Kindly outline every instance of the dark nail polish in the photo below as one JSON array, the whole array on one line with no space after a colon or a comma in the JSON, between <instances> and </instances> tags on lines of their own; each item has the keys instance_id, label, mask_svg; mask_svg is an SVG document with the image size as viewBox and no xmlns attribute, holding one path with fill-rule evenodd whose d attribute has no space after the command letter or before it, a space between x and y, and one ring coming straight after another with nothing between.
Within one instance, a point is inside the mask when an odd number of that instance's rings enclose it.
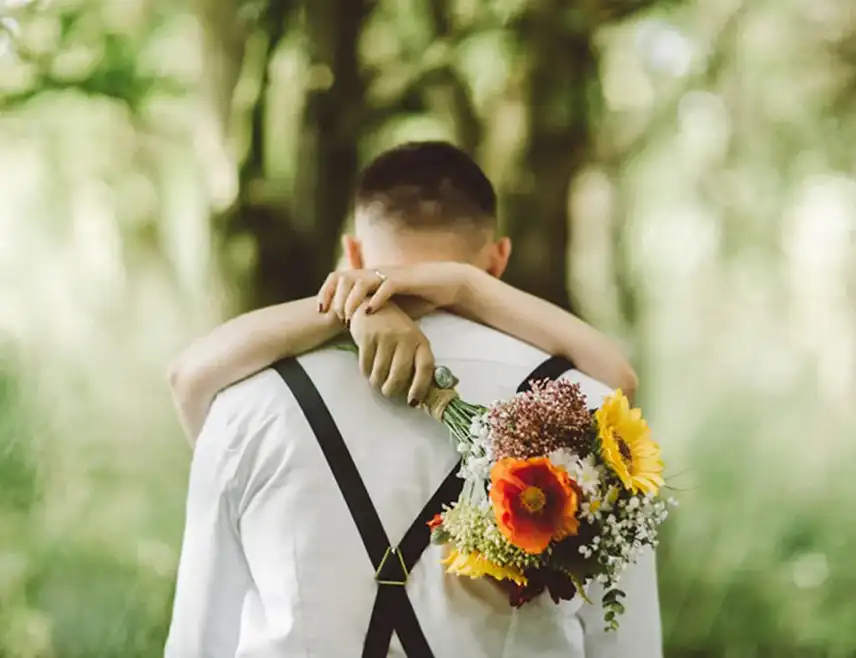
<instances>
[{"instance_id":1,"label":"dark nail polish","mask_svg":"<svg viewBox=\"0 0 856 658\"><path fill-rule=\"evenodd\" d=\"M349 329L350 327L351 321L349 318L344 320L346 321L344 322L346 329Z\"/></svg>"},{"instance_id":2,"label":"dark nail polish","mask_svg":"<svg viewBox=\"0 0 856 658\"><path fill-rule=\"evenodd\" d=\"M319 313L323 313L324 309L323 304L319 302L318 305L318 311Z\"/></svg>"},{"instance_id":3,"label":"dark nail polish","mask_svg":"<svg viewBox=\"0 0 856 658\"><path fill-rule=\"evenodd\" d=\"M408 404L412 407L417 407L419 403L419 401L415 399L412 399L408 401Z\"/></svg>"},{"instance_id":4,"label":"dark nail polish","mask_svg":"<svg viewBox=\"0 0 856 658\"><path fill-rule=\"evenodd\" d=\"M367 306L365 310L365 312L367 315L372 313L373 311L373 310L371 306Z\"/></svg>"}]
</instances>

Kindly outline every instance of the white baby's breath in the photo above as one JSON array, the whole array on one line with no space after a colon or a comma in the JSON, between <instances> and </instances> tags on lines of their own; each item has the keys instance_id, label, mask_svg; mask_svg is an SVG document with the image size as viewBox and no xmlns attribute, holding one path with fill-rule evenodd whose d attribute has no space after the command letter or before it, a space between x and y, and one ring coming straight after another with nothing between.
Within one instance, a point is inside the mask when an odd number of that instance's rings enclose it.
<instances>
[{"instance_id":1,"label":"white baby's breath","mask_svg":"<svg viewBox=\"0 0 856 658\"><path fill-rule=\"evenodd\" d=\"M591 541L591 546L581 547L580 552L586 559L595 558L604 571L597 579L608 589L615 587L626 568L637 561L646 546L656 547L658 543L658 526L668 517L668 509L674 501L665 501L650 495L643 495L620 500L613 506L603 505L602 507L581 505L581 516L587 520L597 514L601 517L601 533Z\"/></svg>"},{"instance_id":2,"label":"white baby's breath","mask_svg":"<svg viewBox=\"0 0 856 658\"><path fill-rule=\"evenodd\" d=\"M489 429L487 425L485 415L480 415L472 418L466 435L459 440L457 447L461 456L461 467L458 476L466 481L465 489L471 502L478 506L485 503L485 497L490 477L490 471L494 461L489 440Z\"/></svg>"},{"instance_id":3,"label":"white baby's breath","mask_svg":"<svg viewBox=\"0 0 856 658\"><path fill-rule=\"evenodd\" d=\"M462 463L459 475L462 479L469 480L474 480L486 483L490 476L491 462L487 456L482 455L480 456L470 456L465 460Z\"/></svg>"}]
</instances>

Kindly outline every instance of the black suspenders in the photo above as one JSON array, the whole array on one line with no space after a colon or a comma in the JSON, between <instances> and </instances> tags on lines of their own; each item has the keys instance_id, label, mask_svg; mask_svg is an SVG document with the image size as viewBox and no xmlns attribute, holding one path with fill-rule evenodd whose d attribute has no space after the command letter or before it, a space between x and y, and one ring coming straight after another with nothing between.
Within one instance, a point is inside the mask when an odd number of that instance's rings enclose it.
<instances>
[{"instance_id":1,"label":"black suspenders","mask_svg":"<svg viewBox=\"0 0 856 658\"><path fill-rule=\"evenodd\" d=\"M464 481L457 477L461 463L456 464L396 547L391 544L355 464L327 407L308 375L295 358L280 361L273 366L290 388L315 435L354 520L376 574L378 589L362 653L362 658L387 658L393 632L397 635L408 658L434 658L405 590L408 575L430 543L430 530L427 524L446 505L451 505L459 496ZM574 367L569 361L553 356L537 367L518 387L518 392L529 390L532 381L545 378L554 379Z\"/></svg>"}]
</instances>

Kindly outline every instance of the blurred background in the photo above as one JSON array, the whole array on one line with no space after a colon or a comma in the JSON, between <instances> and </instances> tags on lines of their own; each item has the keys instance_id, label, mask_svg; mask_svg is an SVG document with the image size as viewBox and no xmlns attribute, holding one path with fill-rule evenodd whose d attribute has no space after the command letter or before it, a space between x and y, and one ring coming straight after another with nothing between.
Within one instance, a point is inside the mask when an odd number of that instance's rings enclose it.
<instances>
[{"instance_id":1,"label":"blurred background","mask_svg":"<svg viewBox=\"0 0 856 658\"><path fill-rule=\"evenodd\" d=\"M165 364L195 336L243 309L312 293L335 263L356 170L377 152L407 139L449 138L476 156L500 189L502 225L516 245L509 281L570 308L623 342L641 377L640 401L664 445L681 505L667 528L659 567L668 658L848 658L856 656L855 480L856 236L856 13L850 0L53 0L43 3L4 0L2 13L19 21L0 28L0 154L0 658L150 658L159 655L165 638L181 533L189 454L168 401Z\"/></svg>"}]
</instances>

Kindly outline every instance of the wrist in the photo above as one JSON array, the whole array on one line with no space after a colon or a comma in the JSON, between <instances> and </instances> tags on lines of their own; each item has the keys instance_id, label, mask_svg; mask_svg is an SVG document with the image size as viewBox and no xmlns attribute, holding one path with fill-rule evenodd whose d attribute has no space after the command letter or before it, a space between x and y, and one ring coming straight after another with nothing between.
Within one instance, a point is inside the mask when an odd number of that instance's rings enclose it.
<instances>
[{"instance_id":1,"label":"wrist","mask_svg":"<svg viewBox=\"0 0 856 658\"><path fill-rule=\"evenodd\" d=\"M396 304L400 310L409 316L413 320L417 320L435 311L437 307L435 304L422 298L410 296L396 297L396 302L389 302Z\"/></svg>"},{"instance_id":2,"label":"wrist","mask_svg":"<svg viewBox=\"0 0 856 658\"><path fill-rule=\"evenodd\" d=\"M320 314L319 325L316 325L326 340L338 337L348 329L345 324L333 311L329 311Z\"/></svg>"},{"instance_id":3,"label":"wrist","mask_svg":"<svg viewBox=\"0 0 856 658\"><path fill-rule=\"evenodd\" d=\"M489 276L486 272L472 265L467 264L462 266L461 277L457 292L451 306L453 309L466 310L472 308L483 278Z\"/></svg>"}]
</instances>

